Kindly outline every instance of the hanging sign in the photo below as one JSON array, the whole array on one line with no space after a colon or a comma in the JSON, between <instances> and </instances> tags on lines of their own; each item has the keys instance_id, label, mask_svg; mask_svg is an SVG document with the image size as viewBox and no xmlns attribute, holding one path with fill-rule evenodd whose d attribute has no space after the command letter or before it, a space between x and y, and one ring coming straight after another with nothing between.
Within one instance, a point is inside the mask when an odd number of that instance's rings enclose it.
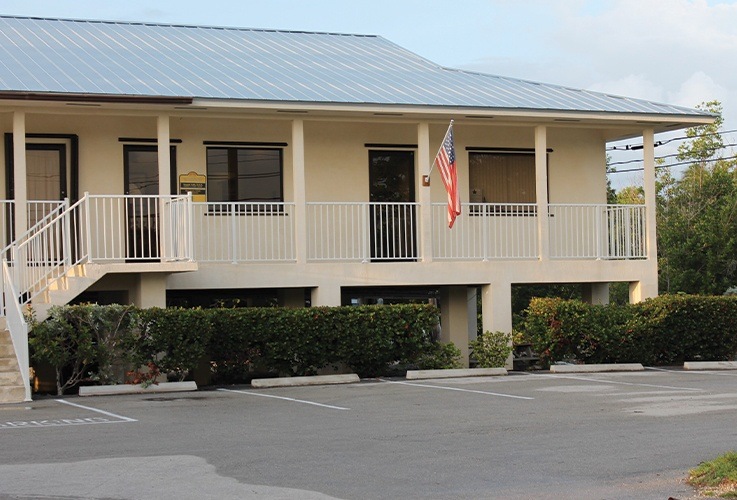
<instances>
[{"instance_id":1,"label":"hanging sign","mask_svg":"<svg viewBox=\"0 0 737 500\"><path fill-rule=\"evenodd\" d=\"M193 202L207 202L207 176L191 171L189 173L179 175L179 193L182 194L191 193Z\"/></svg>"}]
</instances>

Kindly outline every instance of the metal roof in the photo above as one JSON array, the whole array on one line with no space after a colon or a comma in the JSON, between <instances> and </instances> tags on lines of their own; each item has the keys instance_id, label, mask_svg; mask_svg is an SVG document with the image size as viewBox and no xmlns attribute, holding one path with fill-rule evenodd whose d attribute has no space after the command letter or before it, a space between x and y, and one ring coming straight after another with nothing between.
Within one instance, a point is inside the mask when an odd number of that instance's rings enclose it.
<instances>
[{"instance_id":1,"label":"metal roof","mask_svg":"<svg viewBox=\"0 0 737 500\"><path fill-rule=\"evenodd\" d=\"M704 111L553 85L441 67L379 36L119 22L74 20L0 16L0 91L141 96L177 96L199 98L314 103L404 105L526 110L539 110L708 116Z\"/></svg>"}]
</instances>

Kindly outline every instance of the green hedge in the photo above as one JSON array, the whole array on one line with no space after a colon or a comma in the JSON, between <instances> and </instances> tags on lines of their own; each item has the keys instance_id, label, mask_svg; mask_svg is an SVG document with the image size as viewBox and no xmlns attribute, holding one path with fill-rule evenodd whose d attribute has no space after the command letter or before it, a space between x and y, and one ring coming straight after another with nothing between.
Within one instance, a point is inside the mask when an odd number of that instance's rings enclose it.
<instances>
[{"instance_id":1,"label":"green hedge","mask_svg":"<svg viewBox=\"0 0 737 500\"><path fill-rule=\"evenodd\" d=\"M225 310L210 310L214 333L210 348L215 377L219 381L245 380L255 371L269 371L287 375L308 375L331 366L345 365L361 376L374 376L383 373L389 364L398 361L408 363L417 362L421 355L433 345L430 333L440 320L436 307L424 305L392 305L394 306L324 307L289 309L281 308L248 308Z\"/></svg>"},{"instance_id":2,"label":"green hedge","mask_svg":"<svg viewBox=\"0 0 737 500\"><path fill-rule=\"evenodd\" d=\"M666 365L679 364L689 360L729 360L734 358L737 350L737 297L717 297L705 296L665 295L638 304L624 305L593 306L577 300L549 299L533 299L526 313L524 328L544 363L551 363L556 361L573 360L589 363L639 362L646 365Z\"/></svg>"},{"instance_id":3,"label":"green hedge","mask_svg":"<svg viewBox=\"0 0 737 500\"><path fill-rule=\"evenodd\" d=\"M423 367L429 364L455 363L445 352L441 357L431 334L440 320L437 308L427 305L405 305L352 307L203 309L157 308L141 310L128 306L106 306L84 305L53 308L49 319L39 324L33 324L30 336L33 361L50 363L56 369L58 393L78 383L111 382L111 365L124 363L130 369L145 366L182 380L204 361L209 361L215 382L245 382L257 375L308 375L332 367L346 366L363 377L381 375L395 362Z\"/></svg>"}]
</instances>

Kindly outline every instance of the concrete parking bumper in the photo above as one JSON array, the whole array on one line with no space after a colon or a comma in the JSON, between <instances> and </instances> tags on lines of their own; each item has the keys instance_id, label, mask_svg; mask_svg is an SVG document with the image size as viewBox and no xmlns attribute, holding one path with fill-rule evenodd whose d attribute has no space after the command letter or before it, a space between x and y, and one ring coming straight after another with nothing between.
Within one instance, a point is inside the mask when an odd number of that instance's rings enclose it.
<instances>
[{"instance_id":1,"label":"concrete parking bumper","mask_svg":"<svg viewBox=\"0 0 737 500\"><path fill-rule=\"evenodd\" d=\"M288 377L274 378L252 379L251 386L255 388L290 387L300 386L323 385L346 384L361 382L357 374L341 374L337 375L308 376L298 377Z\"/></svg>"},{"instance_id":2,"label":"concrete parking bumper","mask_svg":"<svg viewBox=\"0 0 737 500\"><path fill-rule=\"evenodd\" d=\"M610 364L568 365L554 365L550 366L550 373L587 373L606 372L629 371L644 371L643 365L639 363L614 363Z\"/></svg>"}]
</instances>

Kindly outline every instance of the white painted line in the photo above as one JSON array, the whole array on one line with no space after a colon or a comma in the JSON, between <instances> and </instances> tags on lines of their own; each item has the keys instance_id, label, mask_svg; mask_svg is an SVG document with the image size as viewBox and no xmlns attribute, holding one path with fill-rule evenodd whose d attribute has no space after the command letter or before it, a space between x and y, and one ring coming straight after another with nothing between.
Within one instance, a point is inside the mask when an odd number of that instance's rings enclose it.
<instances>
[{"instance_id":1,"label":"white painted line","mask_svg":"<svg viewBox=\"0 0 737 500\"><path fill-rule=\"evenodd\" d=\"M710 375L730 377L737 377L737 373L733 373L729 371L725 371L693 370L680 370L668 369L653 367L646 367L646 370L659 371L669 373L691 375Z\"/></svg>"},{"instance_id":2,"label":"white painted line","mask_svg":"<svg viewBox=\"0 0 737 500\"><path fill-rule=\"evenodd\" d=\"M480 394L526 400L532 400L535 398L506 394L476 390L464 389L460 388L425 384L414 383L384 380L385 383L397 384L411 386L434 389L447 390Z\"/></svg>"},{"instance_id":3,"label":"white painted line","mask_svg":"<svg viewBox=\"0 0 737 500\"><path fill-rule=\"evenodd\" d=\"M109 412L95 408L90 407L70 402L62 399L58 399L57 402L65 404L79 408L84 409L95 412L115 418L119 419L125 422L136 422L137 420L132 418L126 417Z\"/></svg>"},{"instance_id":4,"label":"white painted line","mask_svg":"<svg viewBox=\"0 0 737 500\"><path fill-rule=\"evenodd\" d=\"M300 403L333 409L340 410L351 410L348 408L342 407L329 405L315 402L286 397L259 393L257 392L234 390L221 388L217 391L229 392L250 395L277 399Z\"/></svg>"},{"instance_id":5,"label":"white painted line","mask_svg":"<svg viewBox=\"0 0 737 500\"><path fill-rule=\"evenodd\" d=\"M702 392L704 389L669 386L652 384L637 383L617 381L606 380L595 378L576 376L570 376L527 373L526 375L534 377L547 377L559 379L567 379L581 381L595 382L604 384L621 385L629 386L648 387L673 390L688 391Z\"/></svg>"}]
</instances>

